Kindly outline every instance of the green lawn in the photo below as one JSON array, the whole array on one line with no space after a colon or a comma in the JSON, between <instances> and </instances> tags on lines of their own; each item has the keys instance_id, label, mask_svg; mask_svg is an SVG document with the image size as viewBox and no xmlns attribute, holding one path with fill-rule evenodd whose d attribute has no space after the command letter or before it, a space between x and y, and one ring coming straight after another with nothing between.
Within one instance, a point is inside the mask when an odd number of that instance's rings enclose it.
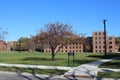
<instances>
[{"instance_id":1,"label":"green lawn","mask_svg":"<svg viewBox=\"0 0 120 80\"><path fill-rule=\"evenodd\" d=\"M0 55L0 63L4 63L17 64L29 64L40 65L55 66L68 66L68 55L65 53L58 53L56 56L55 61L51 61L51 55L50 53L46 53L30 52L32 53L26 52L19 52L21 53L17 52L1 52ZM1 72L2 71L6 71L19 72L17 71L24 72L32 73L45 74L62 74L67 71L63 70L57 70L41 69L28 69L24 68L8 67L0 67ZM86 63L101 59L102 58L97 57L97 58L92 55L98 56L96 55L101 56L102 54L85 53L76 53L74 58L75 60L75 66L76 66ZM72 59L74 57L70 57L71 62L70 60L71 65L69 66L73 66Z\"/></svg>"},{"instance_id":2,"label":"green lawn","mask_svg":"<svg viewBox=\"0 0 120 80\"><path fill-rule=\"evenodd\" d=\"M42 65L57 66L68 66L68 55L65 53L58 53L56 56L55 61L51 61L51 54L49 53L45 53L31 52L32 53L26 52L19 52L21 53L17 52L1 52L0 55L0 63L4 63L19 64L27 64ZM74 62L75 66L78 66L82 64L94 61L101 59L101 57L103 54L87 53L76 53L74 59L75 59ZM74 57L70 56L70 61L71 59L70 63L71 65L69 66L72 66L73 62L72 64L72 58Z\"/></svg>"},{"instance_id":3,"label":"green lawn","mask_svg":"<svg viewBox=\"0 0 120 80\"><path fill-rule=\"evenodd\" d=\"M107 68L120 69L120 60L112 60L112 61L105 63L102 64L98 67L101 68ZM98 77L109 78L120 78L120 72L98 72ZM120 57L119 55L118 57Z\"/></svg>"},{"instance_id":4,"label":"green lawn","mask_svg":"<svg viewBox=\"0 0 120 80\"><path fill-rule=\"evenodd\" d=\"M56 56L55 61L51 61L51 53L47 53L31 52L19 52L21 53L17 52L0 52L0 63L4 63L17 64L29 64L40 65L55 66L68 66L68 57L67 53L58 53ZM96 53L98 54L94 53L76 53L74 58L75 60L74 65L76 66L80 66L78 65L84 64L90 62L96 61L97 60L104 59L105 57L104 58L103 53ZM37 73L41 74L61 74L65 72L64 70L50 70L44 69L46 70L42 69L27 69L23 68L7 67L0 67L0 70L5 71L15 71L15 72L19 70L21 72ZM110 58L118 56L118 55L109 54L106 58ZM72 58L73 58L71 55L70 60L71 60L70 63L71 65L69 66L72 66ZM42 73L41 72L42 70Z\"/></svg>"},{"instance_id":5,"label":"green lawn","mask_svg":"<svg viewBox=\"0 0 120 80\"><path fill-rule=\"evenodd\" d=\"M98 67L102 68L111 68L116 69L120 69L120 60L112 60L112 61L102 64Z\"/></svg>"},{"instance_id":6,"label":"green lawn","mask_svg":"<svg viewBox=\"0 0 120 80\"><path fill-rule=\"evenodd\" d=\"M98 75L98 77L104 78L120 78L120 72L99 72ZM116 79L116 80L117 80L118 79Z\"/></svg>"}]
</instances>

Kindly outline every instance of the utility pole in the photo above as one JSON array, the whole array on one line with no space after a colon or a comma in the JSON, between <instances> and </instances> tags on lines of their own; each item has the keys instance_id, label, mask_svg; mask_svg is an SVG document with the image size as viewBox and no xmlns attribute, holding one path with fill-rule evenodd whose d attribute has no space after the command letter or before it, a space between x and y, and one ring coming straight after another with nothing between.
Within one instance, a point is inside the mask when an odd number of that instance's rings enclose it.
<instances>
[{"instance_id":1,"label":"utility pole","mask_svg":"<svg viewBox=\"0 0 120 80\"><path fill-rule=\"evenodd\" d=\"M105 49L105 53L104 55L106 58L107 54L107 50L106 37L106 21L108 20L102 20L104 25L104 41Z\"/></svg>"}]
</instances>

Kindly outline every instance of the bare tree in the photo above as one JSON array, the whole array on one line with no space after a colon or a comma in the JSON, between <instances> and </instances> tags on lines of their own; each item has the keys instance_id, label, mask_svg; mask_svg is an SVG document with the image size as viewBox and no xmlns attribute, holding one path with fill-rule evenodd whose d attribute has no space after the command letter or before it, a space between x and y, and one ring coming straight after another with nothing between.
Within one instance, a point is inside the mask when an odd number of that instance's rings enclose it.
<instances>
[{"instance_id":1,"label":"bare tree","mask_svg":"<svg viewBox=\"0 0 120 80\"><path fill-rule=\"evenodd\" d=\"M7 35L9 33L1 28L0 29L0 40L4 40L5 39L5 35Z\"/></svg>"},{"instance_id":2,"label":"bare tree","mask_svg":"<svg viewBox=\"0 0 120 80\"><path fill-rule=\"evenodd\" d=\"M56 55L55 51L57 47L58 46L59 46L58 51L60 48L61 47L67 45L69 43L70 43L74 36L72 29L71 31L72 26L71 25L59 23L58 22L56 23L50 23L45 25L45 29L43 30L44 29L39 30L39 33L34 37L34 41L37 43L42 45L43 46L49 46L52 52L52 60L56 59L55 58L55 54Z\"/></svg>"}]
</instances>

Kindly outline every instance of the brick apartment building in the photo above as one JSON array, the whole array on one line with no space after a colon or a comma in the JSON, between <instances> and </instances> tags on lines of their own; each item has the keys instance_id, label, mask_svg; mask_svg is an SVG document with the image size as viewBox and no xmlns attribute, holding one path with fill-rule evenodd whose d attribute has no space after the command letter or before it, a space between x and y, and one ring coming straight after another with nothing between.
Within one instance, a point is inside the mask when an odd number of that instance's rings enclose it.
<instances>
[{"instance_id":1,"label":"brick apartment building","mask_svg":"<svg viewBox=\"0 0 120 80\"><path fill-rule=\"evenodd\" d=\"M2 40L0 40L0 52L5 51L10 51L10 46Z\"/></svg>"},{"instance_id":2,"label":"brick apartment building","mask_svg":"<svg viewBox=\"0 0 120 80\"><path fill-rule=\"evenodd\" d=\"M105 42L104 39L104 32L102 31L95 31L97 32L93 32L92 37L93 35L93 52L95 53L100 52L104 52L105 51L105 47L104 42ZM115 41L115 37L113 36L108 36L108 35L106 31L106 42L107 48L107 52L116 52L116 51L115 48L116 50Z\"/></svg>"},{"instance_id":3,"label":"brick apartment building","mask_svg":"<svg viewBox=\"0 0 120 80\"><path fill-rule=\"evenodd\" d=\"M115 48L115 52L120 52L120 44L116 44Z\"/></svg>"},{"instance_id":4,"label":"brick apartment building","mask_svg":"<svg viewBox=\"0 0 120 80\"><path fill-rule=\"evenodd\" d=\"M57 47L56 49L55 52L62 52L62 53L73 52L77 53L77 52L83 52L83 45L81 43L72 43L62 47L62 48L59 49L60 46L57 46ZM49 48L49 46L47 46L44 48L44 52L51 52L51 49ZM59 49L59 50L58 50Z\"/></svg>"},{"instance_id":5,"label":"brick apartment building","mask_svg":"<svg viewBox=\"0 0 120 80\"><path fill-rule=\"evenodd\" d=\"M102 31L96 31L92 33L92 38L91 36L92 40L91 38L89 42L89 40L88 41L91 45L90 46L92 50L90 50L90 52L99 53L104 52L105 51L105 47L104 42L105 44L104 37L104 32ZM64 46L58 50L59 46L58 45L55 51L56 52L63 52L64 53L69 52L73 52L78 53L76 52L80 53L78 52L84 52L85 51L84 48L83 44L77 43L73 43L75 44L69 44L66 46ZM115 37L113 36L108 36L107 31L106 34L106 38L107 52L117 52L118 50L118 48L115 43ZM47 45L44 49L44 52L51 52L51 50ZM87 38L89 39L89 37Z\"/></svg>"},{"instance_id":6,"label":"brick apartment building","mask_svg":"<svg viewBox=\"0 0 120 80\"><path fill-rule=\"evenodd\" d=\"M96 31L92 33L92 37L88 37L87 40L88 38L87 42L90 43L89 46L90 47L91 47L89 51L91 52L98 53L106 51L105 50L105 48L104 41L105 43L104 38L104 32L102 31ZM58 46L57 47L55 51L56 52L68 53L69 52L81 53L86 51L85 48L85 46L82 46L84 45L79 42L75 42L77 43L71 43L67 45L62 47ZM116 46L115 41L115 37L113 36L108 36L107 32L106 34L106 40L107 48L107 52L118 52L120 48L119 49L120 45L120 44L117 44ZM13 43L15 42L11 42L5 43L4 41L0 40L0 51L10 51L10 49L15 45ZM51 51L50 47L46 45L43 50L43 52L51 52Z\"/></svg>"}]
</instances>

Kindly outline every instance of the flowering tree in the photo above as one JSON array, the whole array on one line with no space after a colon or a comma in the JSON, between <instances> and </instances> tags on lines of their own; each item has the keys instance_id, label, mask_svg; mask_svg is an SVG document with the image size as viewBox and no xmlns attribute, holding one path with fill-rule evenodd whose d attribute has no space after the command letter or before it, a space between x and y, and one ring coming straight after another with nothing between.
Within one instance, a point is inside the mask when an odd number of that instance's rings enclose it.
<instances>
[{"instance_id":1,"label":"flowering tree","mask_svg":"<svg viewBox=\"0 0 120 80\"><path fill-rule=\"evenodd\" d=\"M44 29L39 30L39 33L34 37L34 41L42 46L46 46L45 45L49 46L52 52L52 60L54 60L56 52L55 54L55 51L58 45L61 46L57 49L59 50L59 48L69 43L70 41L71 39L72 41L73 33L71 29L73 27L67 24L57 23L48 23L50 24L46 24Z\"/></svg>"}]
</instances>

